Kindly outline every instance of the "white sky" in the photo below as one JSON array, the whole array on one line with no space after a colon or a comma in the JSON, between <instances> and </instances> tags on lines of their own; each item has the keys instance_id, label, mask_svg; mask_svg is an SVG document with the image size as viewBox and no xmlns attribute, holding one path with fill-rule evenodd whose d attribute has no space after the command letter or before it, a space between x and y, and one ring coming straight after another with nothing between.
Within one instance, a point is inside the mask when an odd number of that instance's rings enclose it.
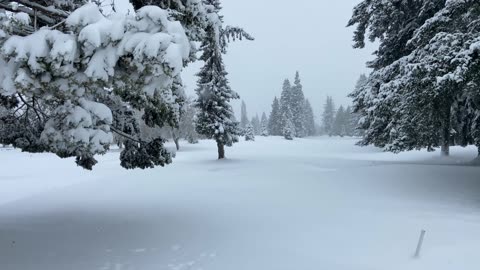
<instances>
[{"instance_id":1,"label":"white sky","mask_svg":"<svg viewBox=\"0 0 480 270\"><path fill-rule=\"evenodd\" d=\"M294 1L278 0L222 0L223 13L227 25L241 26L255 37L256 41L242 41L231 44L224 59L232 89L238 92L246 103L250 118L256 113L270 112L273 97L280 94L283 80L288 77L292 82L296 69L300 72L305 94L310 100L316 115L320 115L325 97L330 94L338 104L350 105L350 100L347 96L361 73L368 73L364 63L372 58L373 46L362 50L352 48L353 28L345 28L352 12L352 8L361 0L298 0ZM188 95L194 95L196 79L195 75L202 63L195 63L186 69L183 75ZM237 115L240 109L240 102L233 102ZM125 2L128 0L115 0L119 2Z\"/></svg>"}]
</instances>

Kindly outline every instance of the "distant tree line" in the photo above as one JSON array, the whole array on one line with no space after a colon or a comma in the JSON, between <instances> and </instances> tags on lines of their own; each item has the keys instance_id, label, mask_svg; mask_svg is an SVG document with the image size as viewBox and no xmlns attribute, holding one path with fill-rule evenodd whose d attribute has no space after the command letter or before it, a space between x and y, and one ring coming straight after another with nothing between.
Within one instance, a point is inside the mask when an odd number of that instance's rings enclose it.
<instances>
[{"instance_id":1,"label":"distant tree line","mask_svg":"<svg viewBox=\"0 0 480 270\"><path fill-rule=\"evenodd\" d=\"M336 109L332 96L327 96L326 101L323 107L322 120L322 125L320 129L319 133L323 135L336 136L362 136L363 132L358 125L360 120L360 114L352 112L352 108L349 106L345 107L342 105ZM362 75L359 80L358 84L364 81L366 75Z\"/></svg>"},{"instance_id":2,"label":"distant tree line","mask_svg":"<svg viewBox=\"0 0 480 270\"><path fill-rule=\"evenodd\" d=\"M267 130L268 134L276 136L283 136L287 139L291 140L295 137L300 137L312 136L316 134L314 113L311 105L308 99L305 98L300 78L299 72L296 72L294 83L292 86L288 79L285 79L283 85L280 100L276 97L274 98L270 115L267 126Z\"/></svg>"}]
</instances>

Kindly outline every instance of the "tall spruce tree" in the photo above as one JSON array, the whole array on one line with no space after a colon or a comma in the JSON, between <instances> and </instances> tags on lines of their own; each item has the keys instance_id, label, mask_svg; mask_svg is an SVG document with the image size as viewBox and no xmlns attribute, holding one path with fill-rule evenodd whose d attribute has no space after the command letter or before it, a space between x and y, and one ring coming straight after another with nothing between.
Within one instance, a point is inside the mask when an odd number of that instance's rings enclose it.
<instances>
[{"instance_id":1,"label":"tall spruce tree","mask_svg":"<svg viewBox=\"0 0 480 270\"><path fill-rule=\"evenodd\" d=\"M196 128L198 133L216 141L218 153L218 159L225 159L225 146L232 146L233 143L238 141L239 129L239 123L235 121L233 110L229 102L233 99L238 99L239 95L230 88L229 83L226 77L228 73L226 72L222 55L226 50L226 46L225 39L231 36L241 38L253 39L241 29L222 29L214 25L210 25L205 29L207 38L203 41L202 46L203 53L201 59L204 63L204 65L198 74L198 86L196 90L198 96L196 106L198 110ZM221 9L220 4L218 0L205 0L204 2L214 8L215 13L219 13Z\"/></svg>"},{"instance_id":2,"label":"tall spruce tree","mask_svg":"<svg viewBox=\"0 0 480 270\"><path fill-rule=\"evenodd\" d=\"M316 132L315 121L315 119L313 109L308 99L306 99L304 108L305 122L306 134L309 136L314 136Z\"/></svg>"},{"instance_id":3,"label":"tall spruce tree","mask_svg":"<svg viewBox=\"0 0 480 270\"><path fill-rule=\"evenodd\" d=\"M269 134L268 127L269 121L265 113L265 112L262 113L261 124L261 136L268 136Z\"/></svg>"},{"instance_id":4,"label":"tall spruce tree","mask_svg":"<svg viewBox=\"0 0 480 270\"><path fill-rule=\"evenodd\" d=\"M342 137L346 135L347 129L347 122L348 124L347 116L345 110L343 106L340 106L337 111L335 117L332 128L332 135L336 136L340 136Z\"/></svg>"},{"instance_id":5,"label":"tall spruce tree","mask_svg":"<svg viewBox=\"0 0 480 270\"><path fill-rule=\"evenodd\" d=\"M322 116L322 129L323 133L328 135L331 136L333 135L333 126L335 119L335 112L336 114L333 98L329 96L327 96L326 103L324 104Z\"/></svg>"},{"instance_id":6,"label":"tall spruce tree","mask_svg":"<svg viewBox=\"0 0 480 270\"><path fill-rule=\"evenodd\" d=\"M352 93L354 100L354 110L362 115L362 127L366 131L360 145L372 144L394 152L424 148L431 150L435 147L441 146L443 155L449 155L449 146L457 142L463 145L471 143L471 130L475 117L475 103L470 103L472 95L468 87L476 84L474 76L469 75L478 71L476 58L477 50L473 45L478 34L478 27L473 27L478 23L479 1L464 1L427 0L423 1L407 1L385 6L383 1L364 1L356 7L349 25L358 25L354 38L356 47L362 48L365 44L365 36L368 32L370 41L380 40L380 47L376 54L376 59L368 64L374 69L364 86Z\"/></svg>"},{"instance_id":7,"label":"tall spruce tree","mask_svg":"<svg viewBox=\"0 0 480 270\"><path fill-rule=\"evenodd\" d=\"M241 108L241 120L240 125L241 129L245 129L248 124L250 123L248 118L247 109L245 102L242 99Z\"/></svg>"},{"instance_id":8,"label":"tall spruce tree","mask_svg":"<svg viewBox=\"0 0 480 270\"><path fill-rule=\"evenodd\" d=\"M294 85L291 88L291 99L290 103L291 111L294 117L292 120L295 126L295 133L297 137L303 137L307 135L307 131L305 125L306 125L305 106L305 97L303 91L303 87L301 83L299 72L297 71L295 75Z\"/></svg>"},{"instance_id":9,"label":"tall spruce tree","mask_svg":"<svg viewBox=\"0 0 480 270\"><path fill-rule=\"evenodd\" d=\"M259 115L256 115L252 118L251 123L253 127L254 133L256 135L260 135L261 131L261 125L260 120L258 116Z\"/></svg>"},{"instance_id":10,"label":"tall spruce tree","mask_svg":"<svg viewBox=\"0 0 480 270\"><path fill-rule=\"evenodd\" d=\"M282 114L279 101L277 97L275 97L272 104L272 111L271 111L268 123L268 131L270 135L277 136L281 136L282 134Z\"/></svg>"},{"instance_id":11,"label":"tall spruce tree","mask_svg":"<svg viewBox=\"0 0 480 270\"><path fill-rule=\"evenodd\" d=\"M280 100L280 110L282 117L281 119L280 130L282 130L282 135L283 133L284 127L286 126L286 122L287 118L286 119L285 115L290 114L292 114L292 117L289 117L293 124L292 103L292 99L293 101L292 92L292 87L290 81L287 79L285 79L283 84L282 89Z\"/></svg>"},{"instance_id":12,"label":"tall spruce tree","mask_svg":"<svg viewBox=\"0 0 480 270\"><path fill-rule=\"evenodd\" d=\"M350 106L346 106L348 107L345 110L345 135L348 136L354 136L356 127L355 121L355 117Z\"/></svg>"},{"instance_id":13,"label":"tall spruce tree","mask_svg":"<svg viewBox=\"0 0 480 270\"><path fill-rule=\"evenodd\" d=\"M293 139L295 136L295 126L292 119L293 119L293 116L291 112L290 108L287 107L283 114L283 121L284 125L282 130L284 138L288 140L293 140Z\"/></svg>"}]
</instances>

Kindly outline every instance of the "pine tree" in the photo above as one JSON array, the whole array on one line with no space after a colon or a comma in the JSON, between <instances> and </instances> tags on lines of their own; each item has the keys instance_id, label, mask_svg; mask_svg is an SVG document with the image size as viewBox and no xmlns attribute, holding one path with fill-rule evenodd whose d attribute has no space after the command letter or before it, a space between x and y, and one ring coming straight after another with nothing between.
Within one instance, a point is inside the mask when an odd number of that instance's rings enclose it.
<instances>
[{"instance_id":1,"label":"pine tree","mask_svg":"<svg viewBox=\"0 0 480 270\"><path fill-rule=\"evenodd\" d=\"M198 134L195 129L195 120L196 110L194 101L191 99L187 99L183 111L182 109L182 114L180 118L180 121L178 129L181 137L187 140L190 144L194 144L198 143Z\"/></svg>"},{"instance_id":2,"label":"pine tree","mask_svg":"<svg viewBox=\"0 0 480 270\"><path fill-rule=\"evenodd\" d=\"M250 123L248 119L247 108L245 103L242 99L241 108L241 118L240 127L243 131L249 123Z\"/></svg>"},{"instance_id":3,"label":"pine tree","mask_svg":"<svg viewBox=\"0 0 480 270\"><path fill-rule=\"evenodd\" d=\"M345 135L348 136L354 136L355 132L356 126L353 113L350 106L346 106L348 107L345 110Z\"/></svg>"},{"instance_id":4,"label":"pine tree","mask_svg":"<svg viewBox=\"0 0 480 270\"><path fill-rule=\"evenodd\" d=\"M332 129L332 135L336 136L340 136L342 137L346 135L346 125L347 123L346 114L345 110L343 106L340 106L336 113L336 114Z\"/></svg>"},{"instance_id":5,"label":"pine tree","mask_svg":"<svg viewBox=\"0 0 480 270\"><path fill-rule=\"evenodd\" d=\"M333 126L335 118L335 106L332 97L328 96L327 97L326 102L324 106L324 110L322 116L322 121L323 125L322 127L323 133L327 134L330 136L334 135L333 134Z\"/></svg>"},{"instance_id":6,"label":"pine tree","mask_svg":"<svg viewBox=\"0 0 480 270\"><path fill-rule=\"evenodd\" d=\"M257 114L256 116L252 118L251 123L253 127L254 131L255 136L256 135L260 135L261 131L261 125L260 120Z\"/></svg>"},{"instance_id":7,"label":"pine tree","mask_svg":"<svg viewBox=\"0 0 480 270\"><path fill-rule=\"evenodd\" d=\"M401 1L393 3L387 3L382 0L364 0L355 7L351 18L348 23L348 26L356 26L354 37L354 48L364 48L366 39L371 41L380 40L380 45L377 51L375 51L376 59L367 63L369 67L375 70L386 67L402 57L410 54L413 48L409 43L415 32L421 25L444 6L446 0Z\"/></svg>"},{"instance_id":8,"label":"pine tree","mask_svg":"<svg viewBox=\"0 0 480 270\"><path fill-rule=\"evenodd\" d=\"M278 100L276 96L272 104L272 111L271 111L268 123L268 131L270 135L276 136L280 136L283 134L282 127L282 114L279 101Z\"/></svg>"},{"instance_id":9,"label":"pine tree","mask_svg":"<svg viewBox=\"0 0 480 270\"><path fill-rule=\"evenodd\" d=\"M239 123L234 120L235 118L232 107L229 103L232 99L238 99L239 95L230 88L229 83L226 77L228 73L226 72L222 54L226 52L226 40L230 37L241 39L243 37L253 41L253 38L241 29L237 28L229 28L223 29L219 28L214 25L210 25L205 29L207 38L203 41L202 46L203 53L201 59L204 63L204 65L198 74L198 86L196 90L198 96L196 106L198 110L196 128L198 133L216 141L218 150L218 159L225 159L225 146L231 146L238 141L238 134L240 136ZM205 0L204 2L209 5L214 7L216 13L218 14L221 8L218 0Z\"/></svg>"},{"instance_id":10,"label":"pine tree","mask_svg":"<svg viewBox=\"0 0 480 270\"><path fill-rule=\"evenodd\" d=\"M365 132L361 145L372 144L394 152L424 148L430 150L441 145L443 155L448 155L450 145L457 143L464 145L474 143L473 135L474 121L478 106L473 101L479 91L470 91L471 87L478 87L478 76L472 75L478 72L477 57L470 57L478 53L476 46L471 47L479 33L478 27L473 27L479 23L480 3L476 1L458 1L426 0L414 2L400 2L395 5L384 5L384 1L364 1L356 7L349 25L357 25L357 30L354 38L356 47L364 47L365 34L369 32L371 41L380 39L380 47L376 54L376 59L369 64L374 70L366 82L359 90L355 90L351 95L354 99L354 110L361 114L361 126Z\"/></svg>"},{"instance_id":11,"label":"pine tree","mask_svg":"<svg viewBox=\"0 0 480 270\"><path fill-rule=\"evenodd\" d=\"M304 109L305 121L305 125L306 131L308 136L313 136L316 134L315 119L313 109L308 99L306 99Z\"/></svg>"},{"instance_id":12,"label":"pine tree","mask_svg":"<svg viewBox=\"0 0 480 270\"><path fill-rule=\"evenodd\" d=\"M307 131L305 126L306 122L305 109L305 99L303 91L303 87L301 83L299 72L297 71L295 75L294 85L291 88L291 100L290 105L292 113L294 117L293 122L295 126L295 132L297 137L303 137L307 135Z\"/></svg>"},{"instance_id":13,"label":"pine tree","mask_svg":"<svg viewBox=\"0 0 480 270\"><path fill-rule=\"evenodd\" d=\"M268 127L269 121L265 113L265 111L262 115L261 122L261 136L268 136L269 134Z\"/></svg>"},{"instance_id":14,"label":"pine tree","mask_svg":"<svg viewBox=\"0 0 480 270\"><path fill-rule=\"evenodd\" d=\"M285 124L283 128L283 135L285 139L289 140L293 140L293 139L295 136L295 127L292 120L293 116L289 108L287 108L283 116L283 121Z\"/></svg>"},{"instance_id":15,"label":"pine tree","mask_svg":"<svg viewBox=\"0 0 480 270\"><path fill-rule=\"evenodd\" d=\"M282 116L281 120L280 129L281 131L282 129L282 134L285 127L287 123L286 122L287 118L285 118L285 115L290 114L292 114L292 99L293 101L292 92L292 87L290 81L287 79L285 79L283 84L280 101L280 112ZM292 117L293 119L293 116L289 119L293 122Z\"/></svg>"},{"instance_id":16,"label":"pine tree","mask_svg":"<svg viewBox=\"0 0 480 270\"><path fill-rule=\"evenodd\" d=\"M250 124L247 124L245 131L245 140L248 141L255 141L254 129L252 124L248 123Z\"/></svg>"}]
</instances>

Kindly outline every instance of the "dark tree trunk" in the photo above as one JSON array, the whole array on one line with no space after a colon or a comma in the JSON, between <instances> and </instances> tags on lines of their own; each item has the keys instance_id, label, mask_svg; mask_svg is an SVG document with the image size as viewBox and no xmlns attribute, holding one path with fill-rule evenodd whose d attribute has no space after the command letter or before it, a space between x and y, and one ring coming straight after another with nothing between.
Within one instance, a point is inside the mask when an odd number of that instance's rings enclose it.
<instances>
[{"instance_id":1,"label":"dark tree trunk","mask_svg":"<svg viewBox=\"0 0 480 270\"><path fill-rule=\"evenodd\" d=\"M218 155L218 159L224 159L225 157L225 153L224 144L220 142L217 141Z\"/></svg>"},{"instance_id":2,"label":"dark tree trunk","mask_svg":"<svg viewBox=\"0 0 480 270\"><path fill-rule=\"evenodd\" d=\"M177 151L180 150L179 138L174 138L174 142L176 146L176 149Z\"/></svg>"},{"instance_id":3,"label":"dark tree trunk","mask_svg":"<svg viewBox=\"0 0 480 270\"><path fill-rule=\"evenodd\" d=\"M172 138L175 144L177 152L179 150L180 150L179 138L180 140L179 135L178 137L174 129L172 127L171 135L172 133Z\"/></svg>"},{"instance_id":4,"label":"dark tree trunk","mask_svg":"<svg viewBox=\"0 0 480 270\"><path fill-rule=\"evenodd\" d=\"M451 118L451 105L447 106L448 110L445 111L445 115L444 122L442 138L441 151L441 155L444 156L449 156L450 154L450 140Z\"/></svg>"},{"instance_id":5,"label":"dark tree trunk","mask_svg":"<svg viewBox=\"0 0 480 270\"><path fill-rule=\"evenodd\" d=\"M441 147L441 155L444 156L449 156L450 152L450 147L448 141L445 145L445 142Z\"/></svg>"}]
</instances>

